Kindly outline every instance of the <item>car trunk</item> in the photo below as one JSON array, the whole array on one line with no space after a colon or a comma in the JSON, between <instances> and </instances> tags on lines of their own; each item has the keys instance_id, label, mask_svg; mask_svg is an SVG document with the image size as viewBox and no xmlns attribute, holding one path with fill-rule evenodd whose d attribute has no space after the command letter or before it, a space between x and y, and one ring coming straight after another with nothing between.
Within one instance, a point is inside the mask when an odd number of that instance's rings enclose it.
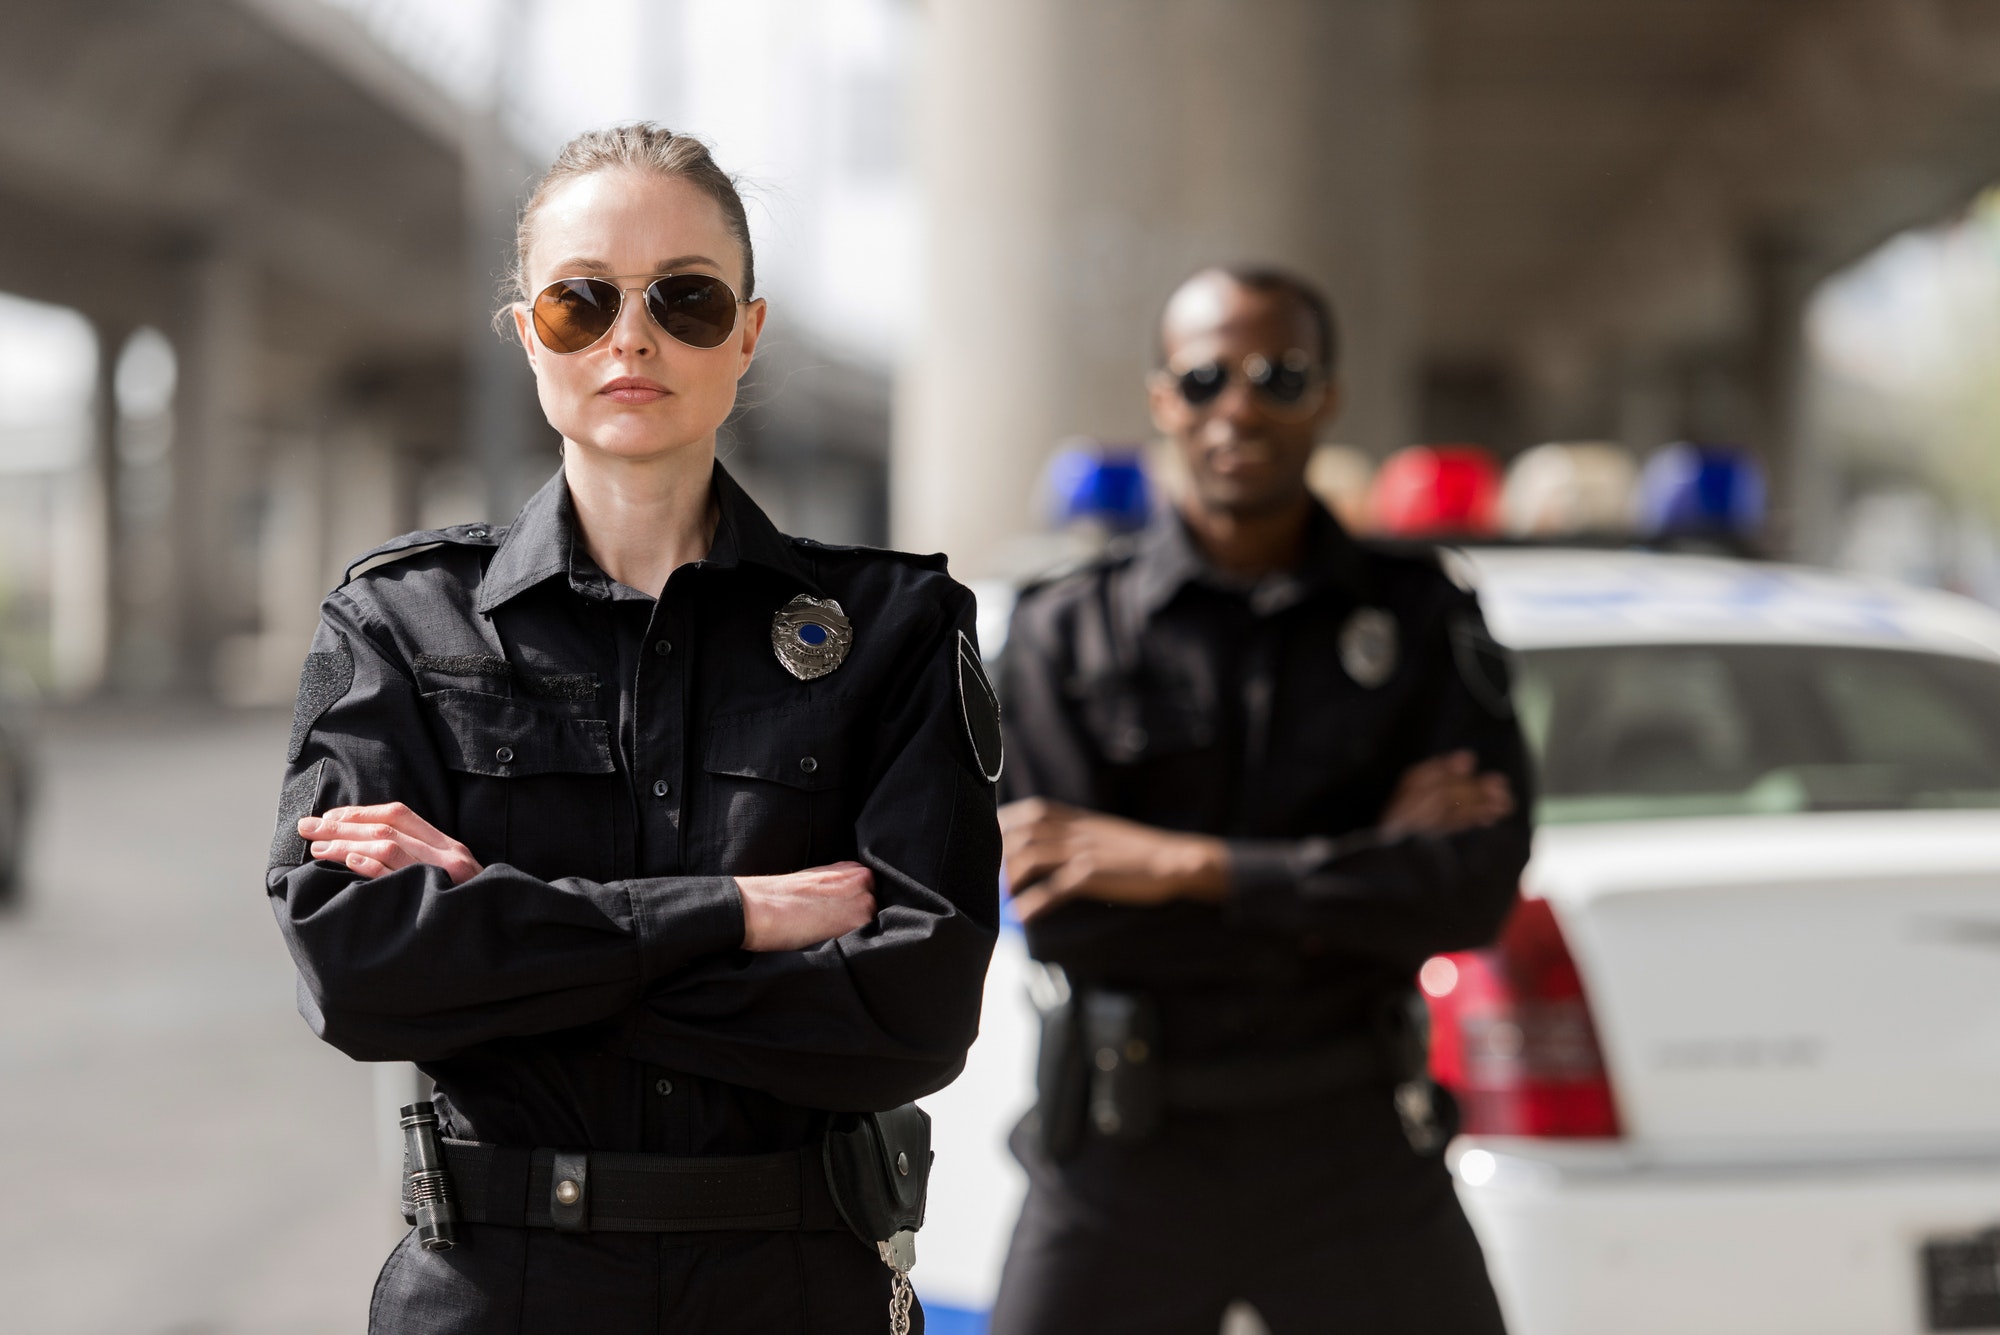
<instances>
[{"instance_id":1,"label":"car trunk","mask_svg":"<svg viewBox=\"0 0 2000 1335\"><path fill-rule=\"evenodd\" d=\"M1913 1149L2000 1136L2000 813L1899 811L1551 826L1539 831L1526 889L1550 900L1583 978L1626 1136L1653 1145L1784 1141L1804 1153L1816 1143L1908 1141Z\"/></svg>"}]
</instances>

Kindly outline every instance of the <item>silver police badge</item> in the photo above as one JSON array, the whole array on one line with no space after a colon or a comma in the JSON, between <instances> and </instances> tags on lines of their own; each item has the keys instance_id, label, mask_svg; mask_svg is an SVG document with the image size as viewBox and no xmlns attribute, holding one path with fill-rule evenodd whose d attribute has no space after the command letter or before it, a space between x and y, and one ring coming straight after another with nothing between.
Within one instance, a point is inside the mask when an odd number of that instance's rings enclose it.
<instances>
[{"instance_id":1,"label":"silver police badge","mask_svg":"<svg viewBox=\"0 0 2000 1335\"><path fill-rule=\"evenodd\" d=\"M808 681L830 674L842 664L852 644L852 625L837 601L816 599L803 594L796 597L774 614L771 633L773 647L780 664L797 679Z\"/></svg>"},{"instance_id":2,"label":"silver police badge","mask_svg":"<svg viewBox=\"0 0 2000 1335\"><path fill-rule=\"evenodd\" d=\"M1397 623L1393 615L1383 609L1363 607L1351 614L1341 628L1338 647L1341 664L1346 673L1359 685L1371 689L1381 686L1395 673L1399 656L1399 637Z\"/></svg>"}]
</instances>

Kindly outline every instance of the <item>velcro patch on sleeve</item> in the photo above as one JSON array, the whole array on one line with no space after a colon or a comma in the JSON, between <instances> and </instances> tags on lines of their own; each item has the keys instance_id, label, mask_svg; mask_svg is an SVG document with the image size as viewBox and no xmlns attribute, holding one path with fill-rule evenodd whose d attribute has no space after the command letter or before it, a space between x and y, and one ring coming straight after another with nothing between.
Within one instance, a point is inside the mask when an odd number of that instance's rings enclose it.
<instances>
[{"instance_id":1,"label":"velcro patch on sleeve","mask_svg":"<svg viewBox=\"0 0 2000 1335\"><path fill-rule=\"evenodd\" d=\"M1451 619L1449 633L1454 661L1462 681L1478 703L1496 718L1507 719L1514 714L1511 696L1511 661L1508 651L1494 640L1478 615L1462 612Z\"/></svg>"},{"instance_id":2,"label":"velcro patch on sleeve","mask_svg":"<svg viewBox=\"0 0 2000 1335\"><path fill-rule=\"evenodd\" d=\"M282 787L268 867L295 867L308 861L309 845L297 832L297 822L305 816L317 814L320 785L328 762L323 758L292 776Z\"/></svg>"},{"instance_id":3,"label":"velcro patch on sleeve","mask_svg":"<svg viewBox=\"0 0 2000 1335\"><path fill-rule=\"evenodd\" d=\"M990 784L999 781L1004 764L1004 747L998 698L986 676L976 647L962 630L957 635L957 684L962 716L968 737L980 774Z\"/></svg>"},{"instance_id":4,"label":"velcro patch on sleeve","mask_svg":"<svg viewBox=\"0 0 2000 1335\"><path fill-rule=\"evenodd\" d=\"M308 653L302 670L287 754L287 761L297 761L314 726L327 710L345 696L352 687L355 671L353 657L345 642L340 640L336 650Z\"/></svg>"}]
</instances>

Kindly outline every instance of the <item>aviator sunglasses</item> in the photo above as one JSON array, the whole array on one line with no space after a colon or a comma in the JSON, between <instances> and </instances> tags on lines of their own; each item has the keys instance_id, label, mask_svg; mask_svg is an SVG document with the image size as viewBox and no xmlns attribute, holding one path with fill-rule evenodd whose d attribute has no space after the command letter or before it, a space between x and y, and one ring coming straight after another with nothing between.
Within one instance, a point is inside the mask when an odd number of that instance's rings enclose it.
<instances>
[{"instance_id":1,"label":"aviator sunglasses","mask_svg":"<svg viewBox=\"0 0 2000 1335\"><path fill-rule=\"evenodd\" d=\"M1303 416L1316 409L1323 380L1310 356L1301 349L1290 349L1275 363L1261 353L1251 353L1240 362L1240 371L1251 390L1268 410L1279 416ZM1186 405L1198 409L1209 407L1222 395L1234 373L1229 365L1218 358L1185 369L1166 371Z\"/></svg>"},{"instance_id":2,"label":"aviator sunglasses","mask_svg":"<svg viewBox=\"0 0 2000 1335\"><path fill-rule=\"evenodd\" d=\"M726 341L735 328L738 306L747 304L722 279L701 273L663 274L639 288L623 288L609 279L594 277L563 277L544 288L531 302L531 318L538 340L554 354L579 353L597 343L615 326L627 291L641 291L648 315L670 338L694 348L713 349Z\"/></svg>"}]
</instances>

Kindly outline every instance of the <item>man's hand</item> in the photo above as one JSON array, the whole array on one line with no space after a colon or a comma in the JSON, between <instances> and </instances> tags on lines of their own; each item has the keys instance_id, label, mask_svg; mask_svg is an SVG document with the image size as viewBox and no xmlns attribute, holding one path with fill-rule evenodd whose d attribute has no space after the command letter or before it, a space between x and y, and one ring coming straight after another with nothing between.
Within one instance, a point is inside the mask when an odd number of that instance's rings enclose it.
<instances>
[{"instance_id":1,"label":"man's hand","mask_svg":"<svg viewBox=\"0 0 2000 1335\"><path fill-rule=\"evenodd\" d=\"M1008 803L999 810L1006 876L1018 915L1025 923L1065 900L1080 898L1130 905L1157 904L1184 898L1219 902L1227 892L1227 852L1219 839L1165 830L1039 798Z\"/></svg>"},{"instance_id":2,"label":"man's hand","mask_svg":"<svg viewBox=\"0 0 2000 1335\"><path fill-rule=\"evenodd\" d=\"M413 864L435 865L446 871L455 887L483 870L464 845L443 834L402 803L394 802L382 805L332 808L321 816L301 818L296 825L300 836L310 841L310 852L316 860L338 862L369 880Z\"/></svg>"},{"instance_id":3,"label":"man's hand","mask_svg":"<svg viewBox=\"0 0 2000 1335\"><path fill-rule=\"evenodd\" d=\"M807 949L855 930L871 921L876 914L872 871L858 862L845 861L783 875L735 877L742 901L745 929L742 947L753 952Z\"/></svg>"},{"instance_id":4,"label":"man's hand","mask_svg":"<svg viewBox=\"0 0 2000 1335\"><path fill-rule=\"evenodd\" d=\"M1470 750L1460 750L1419 762L1404 773L1377 825L1382 835L1390 840L1412 834L1447 834L1496 823L1514 811L1515 800L1504 774L1476 772L1476 758Z\"/></svg>"}]
</instances>

